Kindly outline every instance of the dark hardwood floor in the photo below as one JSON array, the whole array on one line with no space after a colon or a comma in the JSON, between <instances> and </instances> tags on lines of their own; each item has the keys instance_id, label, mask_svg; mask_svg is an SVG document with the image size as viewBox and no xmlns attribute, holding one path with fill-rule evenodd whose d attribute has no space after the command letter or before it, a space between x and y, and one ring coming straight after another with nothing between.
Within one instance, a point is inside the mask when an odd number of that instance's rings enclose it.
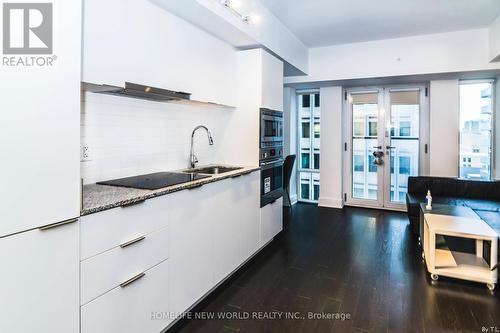
<instances>
[{"instance_id":1,"label":"dark hardwood floor","mask_svg":"<svg viewBox=\"0 0 500 333\"><path fill-rule=\"evenodd\" d=\"M285 208L286 230L248 265L196 310L217 316L237 313L240 317L261 315L292 314L297 319L234 319L188 320L175 327L175 331L184 332L432 332L500 332L500 292L490 293L484 284L476 284L441 277L436 283L431 281L419 256L420 250L410 231L406 215L401 213L353 208L341 210L319 208L314 205L297 204L291 213ZM349 315L349 319L308 319L309 313L320 314L335 313Z\"/></svg>"}]
</instances>

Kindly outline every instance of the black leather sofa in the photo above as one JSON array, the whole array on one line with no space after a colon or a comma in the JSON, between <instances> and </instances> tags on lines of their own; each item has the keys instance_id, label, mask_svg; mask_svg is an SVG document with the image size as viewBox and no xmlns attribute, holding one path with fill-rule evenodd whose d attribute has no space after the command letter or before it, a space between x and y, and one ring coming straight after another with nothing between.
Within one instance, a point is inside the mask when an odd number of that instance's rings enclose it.
<instances>
[{"instance_id":1,"label":"black leather sofa","mask_svg":"<svg viewBox=\"0 0 500 333\"><path fill-rule=\"evenodd\" d=\"M429 189L434 203L469 207L496 231L500 235L500 181L475 181L452 178L436 177L409 177L408 184L408 192L406 196L407 210L411 228L415 235L419 235L419 219L420 209L419 204L426 201L425 197ZM469 247L462 244L457 247Z\"/></svg>"}]
</instances>

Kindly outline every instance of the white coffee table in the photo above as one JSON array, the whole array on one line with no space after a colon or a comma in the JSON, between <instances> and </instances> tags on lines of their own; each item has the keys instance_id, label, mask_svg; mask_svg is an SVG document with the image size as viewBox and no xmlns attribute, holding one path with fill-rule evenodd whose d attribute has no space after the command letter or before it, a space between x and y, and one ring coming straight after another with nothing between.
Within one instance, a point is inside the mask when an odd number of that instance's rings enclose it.
<instances>
[{"instance_id":1,"label":"white coffee table","mask_svg":"<svg viewBox=\"0 0 500 333\"><path fill-rule=\"evenodd\" d=\"M424 240L423 244L427 269L430 274L432 280L437 280L439 275L473 281L479 282L487 284L488 289L494 290L497 279L497 269L498 235L489 225L479 218L464 217L426 213L424 216ZM476 240L476 254L472 254L453 251L446 249L436 249L436 235L451 236L472 239ZM490 251L490 265L483 258L483 241L491 242Z\"/></svg>"}]
</instances>

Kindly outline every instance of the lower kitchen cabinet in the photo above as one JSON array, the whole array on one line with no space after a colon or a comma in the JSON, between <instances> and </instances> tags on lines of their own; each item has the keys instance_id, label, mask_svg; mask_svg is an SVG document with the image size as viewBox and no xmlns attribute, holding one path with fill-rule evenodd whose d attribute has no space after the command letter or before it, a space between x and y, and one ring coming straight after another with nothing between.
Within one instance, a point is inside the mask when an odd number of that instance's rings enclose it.
<instances>
[{"instance_id":1,"label":"lower kitchen cabinet","mask_svg":"<svg viewBox=\"0 0 500 333\"><path fill-rule=\"evenodd\" d=\"M226 277L258 250L259 246L259 231L260 181L259 172L254 173L223 181L213 187L218 197L216 213L217 215L214 221L214 254L213 258L214 268L214 279L216 284Z\"/></svg>"},{"instance_id":2,"label":"lower kitchen cabinet","mask_svg":"<svg viewBox=\"0 0 500 333\"><path fill-rule=\"evenodd\" d=\"M171 197L172 213L169 226L171 231L170 248L170 258L171 268L170 273L171 311L179 314L187 310L209 291L254 253L258 250L259 240L259 208L260 192L259 171L249 174L216 182L193 190L180 192Z\"/></svg>"},{"instance_id":3,"label":"lower kitchen cabinet","mask_svg":"<svg viewBox=\"0 0 500 333\"><path fill-rule=\"evenodd\" d=\"M250 257L259 249L260 219L260 172L252 172L148 200L142 204L125 208L117 208L83 217L81 225L82 238L81 269L81 333L103 333L126 332L157 333L169 325L173 319L189 309ZM139 278L132 283L123 287L123 281L135 276ZM130 246L122 247L131 242ZM145 272L144 276L138 274Z\"/></svg>"},{"instance_id":4,"label":"lower kitchen cabinet","mask_svg":"<svg viewBox=\"0 0 500 333\"><path fill-rule=\"evenodd\" d=\"M0 263L1 267L0 282L0 332L20 333L27 332L79 333L79 230L78 223L72 223L45 230L35 229L0 239Z\"/></svg>"},{"instance_id":5,"label":"lower kitchen cabinet","mask_svg":"<svg viewBox=\"0 0 500 333\"><path fill-rule=\"evenodd\" d=\"M213 251L213 222L216 210L218 209L216 195L213 191L213 183L200 187L171 194L170 203L171 207L169 225L171 234L170 243L170 262L171 266L169 282L170 286L170 306L173 313L180 314L187 309L213 287L213 265L212 261Z\"/></svg>"},{"instance_id":6,"label":"lower kitchen cabinet","mask_svg":"<svg viewBox=\"0 0 500 333\"><path fill-rule=\"evenodd\" d=\"M283 204L283 198L280 198L275 201L261 208L260 237L260 246L264 246L276 236L283 228L283 214L282 210Z\"/></svg>"},{"instance_id":7,"label":"lower kitchen cabinet","mask_svg":"<svg viewBox=\"0 0 500 333\"><path fill-rule=\"evenodd\" d=\"M169 298L168 282L169 276L169 264L167 260L147 270L133 279L129 280L129 284L123 284L81 307L81 333L158 333L170 323Z\"/></svg>"}]
</instances>

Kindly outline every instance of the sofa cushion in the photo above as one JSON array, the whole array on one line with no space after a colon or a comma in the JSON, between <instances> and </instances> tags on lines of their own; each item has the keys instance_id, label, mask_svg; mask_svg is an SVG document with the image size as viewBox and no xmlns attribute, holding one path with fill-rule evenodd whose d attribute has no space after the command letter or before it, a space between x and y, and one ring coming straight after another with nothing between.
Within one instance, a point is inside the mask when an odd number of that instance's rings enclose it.
<instances>
[{"instance_id":1,"label":"sofa cushion","mask_svg":"<svg viewBox=\"0 0 500 333\"><path fill-rule=\"evenodd\" d=\"M489 200L500 201L500 181L476 181L457 179L455 181L456 185L453 196L476 199L485 199Z\"/></svg>"},{"instance_id":2,"label":"sofa cushion","mask_svg":"<svg viewBox=\"0 0 500 333\"><path fill-rule=\"evenodd\" d=\"M500 235L500 212L494 212L488 211L478 210L474 212L476 212L482 220L483 220L494 230Z\"/></svg>"},{"instance_id":3,"label":"sofa cushion","mask_svg":"<svg viewBox=\"0 0 500 333\"><path fill-rule=\"evenodd\" d=\"M466 198L464 201L465 205L475 211L479 211L477 210L483 211L496 212L500 212L500 201L489 200L483 199L475 199Z\"/></svg>"}]
</instances>

